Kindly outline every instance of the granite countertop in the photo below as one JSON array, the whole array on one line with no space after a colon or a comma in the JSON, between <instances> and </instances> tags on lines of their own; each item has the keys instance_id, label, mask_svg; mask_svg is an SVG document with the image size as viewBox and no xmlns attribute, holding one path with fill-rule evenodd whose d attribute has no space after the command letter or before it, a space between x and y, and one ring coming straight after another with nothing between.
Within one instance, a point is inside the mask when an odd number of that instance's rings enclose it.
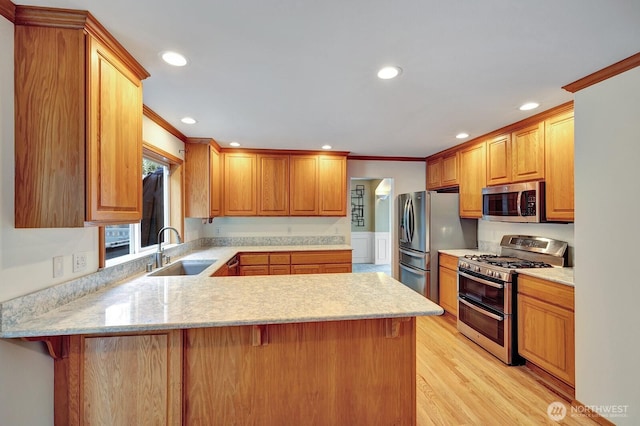
<instances>
[{"instance_id":1,"label":"granite countertop","mask_svg":"<svg viewBox=\"0 0 640 426\"><path fill-rule=\"evenodd\" d=\"M541 268L519 269L516 271L522 275L526 275L574 287L574 268L570 267L555 267L553 268Z\"/></svg>"},{"instance_id":2,"label":"granite countertop","mask_svg":"<svg viewBox=\"0 0 640 426\"><path fill-rule=\"evenodd\" d=\"M443 311L441 307L416 293L391 277L382 273L253 276L249 277L209 277L212 273L239 252L322 250L351 250L349 246L244 246L240 247L216 247L192 252L181 259L218 259L199 275L158 277L141 274L72 301L43 314L21 317L19 321L3 323L0 337L7 338L190 328L284 323L441 315Z\"/></svg>"}]
</instances>

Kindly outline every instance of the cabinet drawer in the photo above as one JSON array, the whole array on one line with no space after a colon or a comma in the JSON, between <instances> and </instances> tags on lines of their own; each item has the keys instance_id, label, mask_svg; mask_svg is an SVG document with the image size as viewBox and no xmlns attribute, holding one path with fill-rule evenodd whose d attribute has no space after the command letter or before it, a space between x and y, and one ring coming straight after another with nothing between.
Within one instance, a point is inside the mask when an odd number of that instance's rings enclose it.
<instances>
[{"instance_id":1,"label":"cabinet drawer","mask_svg":"<svg viewBox=\"0 0 640 426\"><path fill-rule=\"evenodd\" d=\"M290 263L290 254L288 253L273 253L269 255L269 261L270 265L289 265Z\"/></svg>"},{"instance_id":2,"label":"cabinet drawer","mask_svg":"<svg viewBox=\"0 0 640 426\"><path fill-rule=\"evenodd\" d=\"M329 250L327 251L319 251L297 252L291 253L291 265L339 263L352 263L352 254L351 250Z\"/></svg>"},{"instance_id":3,"label":"cabinet drawer","mask_svg":"<svg viewBox=\"0 0 640 426\"><path fill-rule=\"evenodd\" d=\"M266 253L248 253L246 254L244 253L239 255L240 265L269 265L269 255Z\"/></svg>"},{"instance_id":4,"label":"cabinet drawer","mask_svg":"<svg viewBox=\"0 0 640 426\"><path fill-rule=\"evenodd\" d=\"M457 270L458 258L458 257L450 255L440 253L439 256L439 266L447 268L453 270Z\"/></svg>"},{"instance_id":5,"label":"cabinet drawer","mask_svg":"<svg viewBox=\"0 0 640 426\"><path fill-rule=\"evenodd\" d=\"M287 265L273 265L269 266L269 274L272 275L288 275L291 273L290 269L290 265L286 264Z\"/></svg>"},{"instance_id":6,"label":"cabinet drawer","mask_svg":"<svg viewBox=\"0 0 640 426\"><path fill-rule=\"evenodd\" d=\"M574 291L573 287L548 281L534 277L519 274L518 279L518 293L526 295L560 307L574 311Z\"/></svg>"}]
</instances>

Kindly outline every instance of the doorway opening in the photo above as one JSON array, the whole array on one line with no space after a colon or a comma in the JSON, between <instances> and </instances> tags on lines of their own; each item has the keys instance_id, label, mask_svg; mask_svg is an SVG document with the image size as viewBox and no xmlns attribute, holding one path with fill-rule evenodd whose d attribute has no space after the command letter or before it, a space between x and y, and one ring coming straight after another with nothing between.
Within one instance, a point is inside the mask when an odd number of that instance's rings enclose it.
<instances>
[{"instance_id":1,"label":"doorway opening","mask_svg":"<svg viewBox=\"0 0 640 426\"><path fill-rule=\"evenodd\" d=\"M393 221L393 178L351 178L350 187L351 217L351 245L353 249L353 262L352 269L353 273L364 272L384 272L391 276L391 252L392 248L391 233Z\"/></svg>"}]
</instances>

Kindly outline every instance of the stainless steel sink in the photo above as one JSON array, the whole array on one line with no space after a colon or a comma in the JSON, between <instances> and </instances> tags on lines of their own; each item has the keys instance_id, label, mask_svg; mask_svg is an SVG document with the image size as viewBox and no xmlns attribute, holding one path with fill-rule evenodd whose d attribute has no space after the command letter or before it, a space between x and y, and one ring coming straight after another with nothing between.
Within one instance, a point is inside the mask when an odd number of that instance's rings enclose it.
<instances>
[{"instance_id":1,"label":"stainless steel sink","mask_svg":"<svg viewBox=\"0 0 640 426\"><path fill-rule=\"evenodd\" d=\"M166 266L154 272L149 274L149 276L175 276L196 275L200 273L215 262L218 259L195 259L193 260L180 260Z\"/></svg>"}]
</instances>

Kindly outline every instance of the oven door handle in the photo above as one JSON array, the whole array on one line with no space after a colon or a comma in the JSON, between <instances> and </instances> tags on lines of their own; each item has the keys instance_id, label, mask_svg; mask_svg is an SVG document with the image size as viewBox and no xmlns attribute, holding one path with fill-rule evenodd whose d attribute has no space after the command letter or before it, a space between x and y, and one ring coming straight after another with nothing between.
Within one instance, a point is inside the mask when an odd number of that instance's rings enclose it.
<instances>
[{"instance_id":1,"label":"oven door handle","mask_svg":"<svg viewBox=\"0 0 640 426\"><path fill-rule=\"evenodd\" d=\"M482 314L498 321L503 321L504 317L494 314L475 305L467 301L460 297L458 297L458 301L472 309Z\"/></svg>"},{"instance_id":2,"label":"oven door handle","mask_svg":"<svg viewBox=\"0 0 640 426\"><path fill-rule=\"evenodd\" d=\"M490 281L471 275L470 275L459 270L458 271L459 275L464 277L481 283L487 285L497 288L502 289L504 288L504 285Z\"/></svg>"}]
</instances>

